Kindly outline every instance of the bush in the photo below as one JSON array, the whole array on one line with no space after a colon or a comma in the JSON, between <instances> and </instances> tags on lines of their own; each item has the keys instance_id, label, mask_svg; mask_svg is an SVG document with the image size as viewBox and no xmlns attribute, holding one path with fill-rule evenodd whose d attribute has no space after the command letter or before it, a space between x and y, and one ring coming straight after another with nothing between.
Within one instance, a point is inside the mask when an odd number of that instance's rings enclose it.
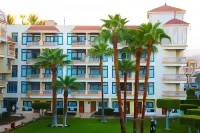
<instances>
[{"instance_id":1,"label":"bush","mask_svg":"<svg viewBox=\"0 0 200 133\"><path fill-rule=\"evenodd\" d=\"M193 89L187 89L186 93L187 95L187 100L190 99L197 99L197 96L195 94L195 90Z\"/></svg>"},{"instance_id":2,"label":"bush","mask_svg":"<svg viewBox=\"0 0 200 133\"><path fill-rule=\"evenodd\" d=\"M178 99L157 99L157 107L159 108L174 109L179 109L180 107L180 100Z\"/></svg>"},{"instance_id":3,"label":"bush","mask_svg":"<svg viewBox=\"0 0 200 133\"><path fill-rule=\"evenodd\" d=\"M104 110L104 114L112 114L114 111L114 109L112 108L105 108ZM98 109L98 112L102 112L102 109Z\"/></svg>"},{"instance_id":4,"label":"bush","mask_svg":"<svg viewBox=\"0 0 200 133\"><path fill-rule=\"evenodd\" d=\"M63 115L63 108L57 108L57 115Z\"/></svg>"},{"instance_id":5,"label":"bush","mask_svg":"<svg viewBox=\"0 0 200 133\"><path fill-rule=\"evenodd\" d=\"M10 112L3 112L2 115L2 119L5 120L10 118Z\"/></svg>"},{"instance_id":6,"label":"bush","mask_svg":"<svg viewBox=\"0 0 200 133\"><path fill-rule=\"evenodd\" d=\"M200 129L200 116L192 115L184 115L180 117L180 124L183 125L195 126L197 129Z\"/></svg>"},{"instance_id":7,"label":"bush","mask_svg":"<svg viewBox=\"0 0 200 133\"><path fill-rule=\"evenodd\" d=\"M181 104L191 104L200 106L200 100L198 99L196 100L191 99L187 100L181 100Z\"/></svg>"},{"instance_id":8,"label":"bush","mask_svg":"<svg viewBox=\"0 0 200 133\"><path fill-rule=\"evenodd\" d=\"M119 112L114 112L114 109L112 108L105 108L104 111L104 115L107 116L120 116ZM102 109L98 109L98 112L95 112L94 116L95 115L102 115Z\"/></svg>"},{"instance_id":9,"label":"bush","mask_svg":"<svg viewBox=\"0 0 200 133\"><path fill-rule=\"evenodd\" d=\"M75 116L76 114L76 112L67 112L67 115L70 116ZM46 116L52 116L52 113L45 113ZM58 114L58 111L57 114L58 115L62 115L63 115L63 111L61 114L61 111L60 112L60 114ZM62 110L60 109L59 110Z\"/></svg>"},{"instance_id":10,"label":"bush","mask_svg":"<svg viewBox=\"0 0 200 133\"><path fill-rule=\"evenodd\" d=\"M32 104L32 108L38 110L43 109L41 110L48 109L49 109L51 105L49 104L51 103L43 102L37 102Z\"/></svg>"},{"instance_id":11,"label":"bush","mask_svg":"<svg viewBox=\"0 0 200 133\"><path fill-rule=\"evenodd\" d=\"M187 110L190 109L198 109L198 106L193 104L180 104L180 110L184 111L184 114L187 114Z\"/></svg>"},{"instance_id":12,"label":"bush","mask_svg":"<svg viewBox=\"0 0 200 133\"><path fill-rule=\"evenodd\" d=\"M195 115L200 116L200 109L188 109L187 112L188 115Z\"/></svg>"}]
</instances>

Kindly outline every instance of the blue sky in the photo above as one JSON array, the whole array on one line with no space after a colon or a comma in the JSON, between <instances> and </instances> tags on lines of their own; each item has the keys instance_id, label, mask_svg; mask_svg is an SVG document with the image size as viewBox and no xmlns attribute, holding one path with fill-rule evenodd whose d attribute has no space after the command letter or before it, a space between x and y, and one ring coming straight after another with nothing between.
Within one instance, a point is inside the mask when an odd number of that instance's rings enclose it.
<instances>
[{"instance_id":1,"label":"blue sky","mask_svg":"<svg viewBox=\"0 0 200 133\"><path fill-rule=\"evenodd\" d=\"M188 35L188 49L200 49L200 43L197 41L200 36L199 31L200 31L199 22L200 20L198 19L200 10L199 5L197 0L136 0L78 0L2 0L0 5L0 9L8 14L9 13L13 14L17 19L17 23L20 23L19 15L23 13L24 14L35 13L39 15L41 19L54 20L59 24L64 24L64 16L66 20L66 24L73 25L100 25L101 23L100 18L106 18L108 14L120 13L123 17L127 17L129 21L130 20L129 24L138 25L142 23L147 21L147 11L154 8L164 5L165 1L169 5L187 10L185 17L185 21L190 23L191 30L189 30Z\"/></svg>"}]
</instances>

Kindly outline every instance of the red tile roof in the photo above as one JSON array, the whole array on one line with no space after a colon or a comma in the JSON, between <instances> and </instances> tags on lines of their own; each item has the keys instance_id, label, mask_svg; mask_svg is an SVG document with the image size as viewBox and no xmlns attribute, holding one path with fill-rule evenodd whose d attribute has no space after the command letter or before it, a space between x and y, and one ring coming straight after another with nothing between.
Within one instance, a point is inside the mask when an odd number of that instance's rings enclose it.
<instances>
[{"instance_id":1,"label":"red tile roof","mask_svg":"<svg viewBox=\"0 0 200 133\"><path fill-rule=\"evenodd\" d=\"M15 40L9 36L7 36L7 40L10 42L15 42Z\"/></svg>"},{"instance_id":2,"label":"red tile roof","mask_svg":"<svg viewBox=\"0 0 200 133\"><path fill-rule=\"evenodd\" d=\"M186 22L175 18L173 19L172 19L165 23L165 25L170 24L182 24L186 25L190 24Z\"/></svg>"},{"instance_id":3,"label":"red tile roof","mask_svg":"<svg viewBox=\"0 0 200 133\"><path fill-rule=\"evenodd\" d=\"M78 30L99 30L102 28L99 26L75 26L75 29L74 27L73 31ZM135 29L139 28L139 26L135 25L136 26L132 25L128 25L130 26L125 26L125 28L130 29Z\"/></svg>"},{"instance_id":4,"label":"red tile roof","mask_svg":"<svg viewBox=\"0 0 200 133\"><path fill-rule=\"evenodd\" d=\"M34 25L30 26L27 30L34 31L32 30L38 31L36 30L40 31L42 30L45 31L60 31L54 26L40 25Z\"/></svg>"},{"instance_id":5,"label":"red tile roof","mask_svg":"<svg viewBox=\"0 0 200 133\"><path fill-rule=\"evenodd\" d=\"M178 8L170 6L169 6L165 4L165 5L162 6L151 10L147 12L175 12L173 11L180 12L185 12L185 10Z\"/></svg>"}]
</instances>

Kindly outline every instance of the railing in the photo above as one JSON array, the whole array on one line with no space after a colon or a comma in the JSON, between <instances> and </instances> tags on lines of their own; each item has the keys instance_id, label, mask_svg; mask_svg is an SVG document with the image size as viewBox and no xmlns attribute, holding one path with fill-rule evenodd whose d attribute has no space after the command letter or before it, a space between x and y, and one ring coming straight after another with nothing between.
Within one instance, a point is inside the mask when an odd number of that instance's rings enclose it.
<instances>
[{"instance_id":1,"label":"railing","mask_svg":"<svg viewBox=\"0 0 200 133\"><path fill-rule=\"evenodd\" d=\"M187 81L186 75L182 74L176 74L178 75L174 74L164 74L163 76L163 80L166 81Z\"/></svg>"},{"instance_id":2,"label":"railing","mask_svg":"<svg viewBox=\"0 0 200 133\"><path fill-rule=\"evenodd\" d=\"M79 75L72 75L73 78L85 78L85 74L81 74Z\"/></svg>"},{"instance_id":3,"label":"railing","mask_svg":"<svg viewBox=\"0 0 200 133\"><path fill-rule=\"evenodd\" d=\"M27 94L36 94L37 95L41 94L41 91L39 90L27 90Z\"/></svg>"},{"instance_id":4,"label":"railing","mask_svg":"<svg viewBox=\"0 0 200 133\"><path fill-rule=\"evenodd\" d=\"M52 76L52 74L50 73L43 73L43 78L51 78Z\"/></svg>"},{"instance_id":5,"label":"railing","mask_svg":"<svg viewBox=\"0 0 200 133\"><path fill-rule=\"evenodd\" d=\"M184 57L178 57L180 58L173 57L175 58L163 58L163 63L175 63L182 64L186 64L186 58Z\"/></svg>"},{"instance_id":6,"label":"railing","mask_svg":"<svg viewBox=\"0 0 200 133\"><path fill-rule=\"evenodd\" d=\"M38 41L35 41L31 42L27 42L27 45L39 45L40 42Z\"/></svg>"},{"instance_id":7,"label":"railing","mask_svg":"<svg viewBox=\"0 0 200 133\"><path fill-rule=\"evenodd\" d=\"M6 80L0 79L0 84L6 84Z\"/></svg>"},{"instance_id":8,"label":"railing","mask_svg":"<svg viewBox=\"0 0 200 133\"><path fill-rule=\"evenodd\" d=\"M27 78L39 78L40 76L40 74L29 74L28 73Z\"/></svg>"},{"instance_id":9,"label":"railing","mask_svg":"<svg viewBox=\"0 0 200 133\"><path fill-rule=\"evenodd\" d=\"M132 78L132 74L127 74L127 78ZM120 78L124 78L124 75L120 74L120 76L119 74Z\"/></svg>"},{"instance_id":10,"label":"railing","mask_svg":"<svg viewBox=\"0 0 200 133\"><path fill-rule=\"evenodd\" d=\"M144 62L142 63L146 62L146 59L148 58L142 58L141 57L140 62Z\"/></svg>"},{"instance_id":11,"label":"railing","mask_svg":"<svg viewBox=\"0 0 200 133\"><path fill-rule=\"evenodd\" d=\"M43 45L45 45L52 46L50 45L54 46L57 46L58 44L58 42L51 42L43 41Z\"/></svg>"},{"instance_id":12,"label":"railing","mask_svg":"<svg viewBox=\"0 0 200 133\"><path fill-rule=\"evenodd\" d=\"M2 28L0 28L0 36L6 38L6 31Z\"/></svg>"},{"instance_id":13,"label":"railing","mask_svg":"<svg viewBox=\"0 0 200 133\"><path fill-rule=\"evenodd\" d=\"M99 62L101 60L98 58L89 58L89 62Z\"/></svg>"},{"instance_id":14,"label":"railing","mask_svg":"<svg viewBox=\"0 0 200 133\"><path fill-rule=\"evenodd\" d=\"M52 94L52 90L45 90L44 89L43 94L47 95L51 95Z\"/></svg>"},{"instance_id":15,"label":"railing","mask_svg":"<svg viewBox=\"0 0 200 133\"><path fill-rule=\"evenodd\" d=\"M182 97L186 96L186 92L184 91L163 91L163 96L170 97L177 97L184 96Z\"/></svg>"},{"instance_id":16,"label":"railing","mask_svg":"<svg viewBox=\"0 0 200 133\"><path fill-rule=\"evenodd\" d=\"M100 78L100 75L89 74L89 78Z\"/></svg>"},{"instance_id":17,"label":"railing","mask_svg":"<svg viewBox=\"0 0 200 133\"><path fill-rule=\"evenodd\" d=\"M92 41L88 41L89 44L92 45L96 44L96 42Z\"/></svg>"},{"instance_id":18,"label":"railing","mask_svg":"<svg viewBox=\"0 0 200 133\"><path fill-rule=\"evenodd\" d=\"M101 91L99 90L88 90L88 94L101 94Z\"/></svg>"},{"instance_id":19,"label":"railing","mask_svg":"<svg viewBox=\"0 0 200 133\"><path fill-rule=\"evenodd\" d=\"M84 41L82 42L72 42L72 45L85 45L87 43Z\"/></svg>"},{"instance_id":20,"label":"railing","mask_svg":"<svg viewBox=\"0 0 200 133\"><path fill-rule=\"evenodd\" d=\"M86 58L84 57L83 57L79 59L73 59L72 57L72 60L74 63L79 62L85 62Z\"/></svg>"},{"instance_id":21,"label":"railing","mask_svg":"<svg viewBox=\"0 0 200 133\"><path fill-rule=\"evenodd\" d=\"M27 90L27 94L32 95L51 95L52 94L52 90Z\"/></svg>"},{"instance_id":22,"label":"railing","mask_svg":"<svg viewBox=\"0 0 200 133\"><path fill-rule=\"evenodd\" d=\"M71 93L72 95L77 94L85 94L85 90L78 90L76 91L71 91Z\"/></svg>"},{"instance_id":23,"label":"railing","mask_svg":"<svg viewBox=\"0 0 200 133\"><path fill-rule=\"evenodd\" d=\"M32 62L36 61L36 58L27 58L27 62Z\"/></svg>"},{"instance_id":24,"label":"railing","mask_svg":"<svg viewBox=\"0 0 200 133\"><path fill-rule=\"evenodd\" d=\"M132 91L126 91L127 96L128 95L132 95ZM121 91L121 94L124 94L124 91Z\"/></svg>"}]
</instances>

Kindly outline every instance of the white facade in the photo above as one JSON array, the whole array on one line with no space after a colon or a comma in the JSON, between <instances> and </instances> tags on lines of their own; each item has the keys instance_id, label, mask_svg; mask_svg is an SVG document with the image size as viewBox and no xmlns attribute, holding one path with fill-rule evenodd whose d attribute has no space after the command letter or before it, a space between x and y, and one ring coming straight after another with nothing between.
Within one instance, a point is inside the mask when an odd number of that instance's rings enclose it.
<instances>
[{"instance_id":1,"label":"white facade","mask_svg":"<svg viewBox=\"0 0 200 133\"><path fill-rule=\"evenodd\" d=\"M175 17L174 16L173 12L166 12L164 13L148 13L150 22L154 23L158 21L162 22L161 26L172 39L172 43L166 40L163 40L163 45L157 45L159 51L152 56L152 62L149 64L152 68L152 77L148 79L151 84L149 91L150 94L147 97L147 101L149 102L149 106L153 105L153 107L148 107L147 112L152 112L161 113L161 110L156 108L155 105L156 104L155 99L159 98L168 97L172 97L184 99L185 98L184 85L187 81L185 74L184 76L183 68L186 64L186 58L183 57L183 50L185 50L187 46L187 25L178 24L168 25L164 24ZM63 41L62 45L44 45L43 41L47 41L47 34L42 30L37 31L38 35L40 35L40 40L38 45L34 45L34 43L31 45L23 45L23 33L27 33L32 34L29 30L30 26L18 25L10 25L7 27L8 35L12 36L13 33L17 33L17 43L16 47L18 50L18 57L15 61L15 65L17 65L17 77L12 77L10 81L14 81L17 85L17 92L13 93L7 93L7 91L3 94L9 104L9 98L16 98L16 102L19 112L24 111L28 111L28 109L30 102L43 101L51 101L51 92L45 89L45 82L51 82L51 78L46 78L42 77L44 70L40 68L40 73L38 78L30 77L32 78L22 77L22 65L29 65L34 64L34 60L28 61L22 61L22 49L27 50L38 50L41 54L42 48L58 48L63 49L63 53L69 54L69 50L82 50L87 56L87 50L91 48L90 40L94 33L99 33L99 30L86 30L88 29L80 30L74 30L77 26L67 26L69 25L62 26L56 25L56 27L63 36ZM92 85L93 89L95 87L94 83L100 83L100 79L98 76L92 75L91 68L99 66L99 63L91 60L88 56L84 57L83 61L78 60L74 61L74 66L82 66L84 70L84 74L82 76L76 77L79 82L85 83L84 91L73 92L72 94L69 94L69 101L74 101L73 103L69 103L69 111L73 111L77 109L77 112L91 112L99 109L98 103L101 99L100 91L90 90ZM112 57L109 57L107 61L103 65L107 67L107 77L103 79L107 84L107 89L108 93L104 95L107 103L107 107L113 108L117 111L116 104L117 98L114 87L115 79L113 76L113 71L112 67L114 64ZM131 87L127 97L129 104L128 102L129 113L133 113L134 85L134 74L127 80ZM40 91L36 89L35 94L33 91L22 93L22 81L29 82L38 82L40 87ZM79 36L84 36L86 41L85 40L83 44L69 45L69 33L85 33ZM69 73L71 69L72 73L72 68L69 69L67 66L62 68L62 77ZM139 91L139 106L143 105L142 104L142 91ZM185 14L178 14L177 12L176 18L182 20L184 15ZM58 101L62 101L63 97L62 93L58 95ZM144 78L141 77L140 82L142 85L144 82ZM144 66L145 68L145 62L141 62L141 67ZM119 44L119 49L125 46L120 44ZM55 36L56 32L52 32ZM121 78L121 82L123 82L123 78ZM43 94L48 93L47 96ZM87 27L86 25L81 27ZM132 55L130 59L133 59ZM79 37L79 42L81 39ZM30 112L32 112L30 108Z\"/></svg>"}]
</instances>

